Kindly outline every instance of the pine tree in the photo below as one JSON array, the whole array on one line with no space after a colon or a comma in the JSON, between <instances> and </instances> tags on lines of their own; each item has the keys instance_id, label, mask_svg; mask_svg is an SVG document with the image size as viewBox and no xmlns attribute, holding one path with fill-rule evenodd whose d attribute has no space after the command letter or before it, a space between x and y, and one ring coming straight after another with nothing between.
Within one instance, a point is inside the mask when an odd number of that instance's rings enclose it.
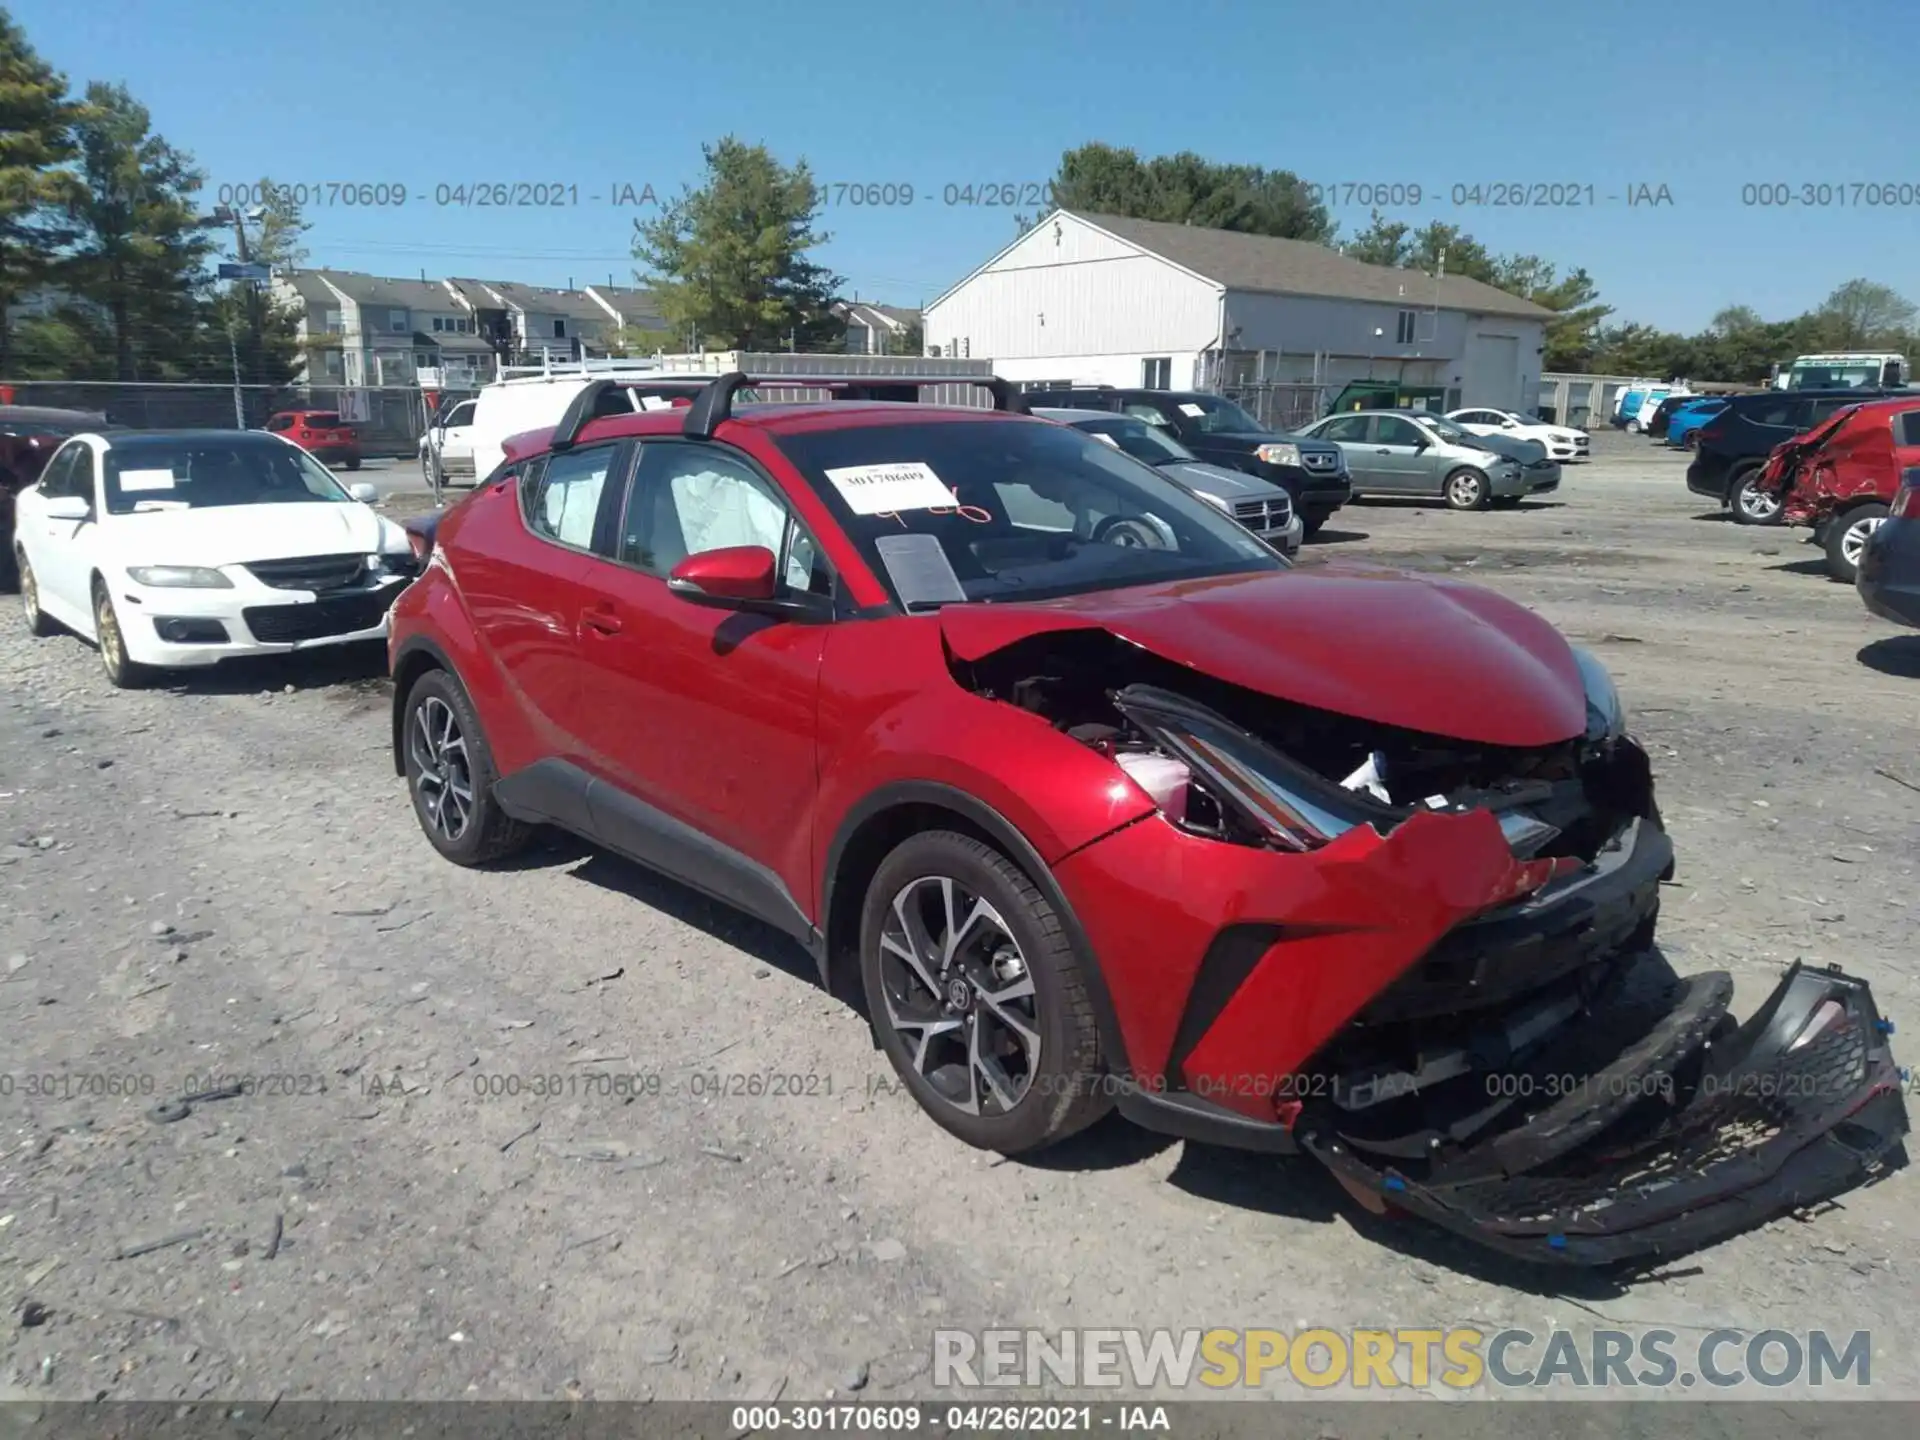
<instances>
[{"instance_id":1,"label":"pine tree","mask_svg":"<svg viewBox=\"0 0 1920 1440\"><path fill-rule=\"evenodd\" d=\"M57 276L59 248L66 237L59 219L78 186L72 174L62 168L75 154L72 126L74 111L65 78L39 57L9 13L0 8L0 377L10 373L13 360L12 333L6 310Z\"/></svg>"},{"instance_id":2,"label":"pine tree","mask_svg":"<svg viewBox=\"0 0 1920 1440\"><path fill-rule=\"evenodd\" d=\"M206 282L205 263L212 246L193 201L203 181L189 157L152 132L149 112L121 85L96 82L90 85L75 121L85 191L68 205L76 236L69 266L76 292L102 307L113 342L113 377L122 381L174 379L190 369Z\"/></svg>"}]
</instances>

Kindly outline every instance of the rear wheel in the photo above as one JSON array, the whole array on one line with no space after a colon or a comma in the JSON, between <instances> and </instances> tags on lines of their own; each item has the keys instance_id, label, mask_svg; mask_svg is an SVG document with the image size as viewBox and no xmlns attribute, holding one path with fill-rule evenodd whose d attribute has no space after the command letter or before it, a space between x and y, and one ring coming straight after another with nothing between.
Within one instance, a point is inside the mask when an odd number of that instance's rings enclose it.
<instances>
[{"instance_id":1,"label":"rear wheel","mask_svg":"<svg viewBox=\"0 0 1920 1440\"><path fill-rule=\"evenodd\" d=\"M132 661L127 652L123 633L104 580L95 576L93 587L93 603L97 646L108 680L117 688L126 689L141 688L151 679L153 672L147 667Z\"/></svg>"},{"instance_id":2,"label":"rear wheel","mask_svg":"<svg viewBox=\"0 0 1920 1440\"><path fill-rule=\"evenodd\" d=\"M1636 435L1642 433L1642 427L1639 421L1636 419L1628 421L1625 427L1627 433Z\"/></svg>"},{"instance_id":3,"label":"rear wheel","mask_svg":"<svg viewBox=\"0 0 1920 1440\"><path fill-rule=\"evenodd\" d=\"M345 468L350 471L358 471L361 467L362 462L360 457L355 456L350 458L345 461Z\"/></svg>"},{"instance_id":4,"label":"rear wheel","mask_svg":"<svg viewBox=\"0 0 1920 1440\"><path fill-rule=\"evenodd\" d=\"M489 749L470 700L456 676L438 668L423 675L408 694L402 729L404 765L416 816L428 840L443 857L465 866L485 865L525 847L534 828L505 814L492 793L497 777Z\"/></svg>"},{"instance_id":5,"label":"rear wheel","mask_svg":"<svg viewBox=\"0 0 1920 1440\"><path fill-rule=\"evenodd\" d=\"M56 627L40 608L36 579L22 547L15 548L13 563L19 589L23 615L29 634L37 638L43 638L54 634Z\"/></svg>"},{"instance_id":6,"label":"rear wheel","mask_svg":"<svg viewBox=\"0 0 1920 1440\"><path fill-rule=\"evenodd\" d=\"M1837 517L1829 524L1824 542L1829 574L1836 580L1850 585L1855 581L1859 564L1870 536L1888 518L1889 510L1885 504L1871 503L1856 507Z\"/></svg>"},{"instance_id":7,"label":"rear wheel","mask_svg":"<svg viewBox=\"0 0 1920 1440\"><path fill-rule=\"evenodd\" d=\"M867 890L861 923L861 977L875 1034L896 1072L931 1118L967 1144L1009 1155L1034 1150L1064 1139L1099 1118L1108 1108L1098 1033L1082 966L1059 915L1029 877L997 850L972 836L934 830L908 838L882 862Z\"/></svg>"},{"instance_id":8,"label":"rear wheel","mask_svg":"<svg viewBox=\"0 0 1920 1440\"><path fill-rule=\"evenodd\" d=\"M1760 466L1753 466L1736 473L1731 483L1730 501L1733 518L1740 524L1764 526L1780 523L1783 505L1780 495L1756 489L1762 471Z\"/></svg>"},{"instance_id":9,"label":"rear wheel","mask_svg":"<svg viewBox=\"0 0 1920 1440\"><path fill-rule=\"evenodd\" d=\"M1486 508L1490 498L1490 491L1486 475L1470 467L1464 467L1450 473L1445 480L1442 493L1449 508L1464 511Z\"/></svg>"}]
</instances>

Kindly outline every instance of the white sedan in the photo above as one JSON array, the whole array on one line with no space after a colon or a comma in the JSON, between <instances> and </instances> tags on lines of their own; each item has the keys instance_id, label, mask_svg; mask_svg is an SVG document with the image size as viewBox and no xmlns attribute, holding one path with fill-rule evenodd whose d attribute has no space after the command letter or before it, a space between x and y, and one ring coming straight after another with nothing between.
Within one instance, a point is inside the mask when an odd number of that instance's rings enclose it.
<instances>
[{"instance_id":1,"label":"white sedan","mask_svg":"<svg viewBox=\"0 0 1920 1440\"><path fill-rule=\"evenodd\" d=\"M1550 458L1559 461L1590 459L1590 438L1586 432L1569 427L1549 424L1508 411L1484 408L1467 408L1451 412L1445 417L1471 433L1486 435L1504 435L1518 439L1536 440L1545 446Z\"/></svg>"},{"instance_id":2,"label":"white sedan","mask_svg":"<svg viewBox=\"0 0 1920 1440\"><path fill-rule=\"evenodd\" d=\"M72 437L51 457L38 482L18 496L15 540L25 618L32 633L45 636L60 624L97 644L110 681L118 687L136 686L157 670L211 665L228 658L377 639L386 635L388 611L417 566L406 532L368 507L377 494L369 484L346 489L314 458L277 435L243 431L95 432Z\"/></svg>"}]
</instances>

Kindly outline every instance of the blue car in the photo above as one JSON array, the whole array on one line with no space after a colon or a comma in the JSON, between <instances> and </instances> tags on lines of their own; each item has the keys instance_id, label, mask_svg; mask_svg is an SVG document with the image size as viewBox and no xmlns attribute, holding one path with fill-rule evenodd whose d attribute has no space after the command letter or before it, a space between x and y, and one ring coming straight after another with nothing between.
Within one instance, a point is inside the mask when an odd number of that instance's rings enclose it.
<instances>
[{"instance_id":1,"label":"blue car","mask_svg":"<svg viewBox=\"0 0 1920 1440\"><path fill-rule=\"evenodd\" d=\"M1692 444L1687 437L1696 432L1713 417L1725 409L1728 403L1725 398L1715 397L1691 401L1673 413L1664 443L1670 448L1691 448Z\"/></svg>"},{"instance_id":2,"label":"blue car","mask_svg":"<svg viewBox=\"0 0 1920 1440\"><path fill-rule=\"evenodd\" d=\"M1620 397L1609 421L1614 428L1624 428L1632 421L1636 419L1648 392L1645 387L1629 390Z\"/></svg>"}]
</instances>

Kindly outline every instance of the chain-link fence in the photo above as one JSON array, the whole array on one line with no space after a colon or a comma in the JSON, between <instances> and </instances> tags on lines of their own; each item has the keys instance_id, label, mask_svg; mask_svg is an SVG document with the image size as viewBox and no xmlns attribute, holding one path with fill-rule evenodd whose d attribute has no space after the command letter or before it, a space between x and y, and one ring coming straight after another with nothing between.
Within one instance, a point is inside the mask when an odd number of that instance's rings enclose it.
<instances>
[{"instance_id":1,"label":"chain-link fence","mask_svg":"<svg viewBox=\"0 0 1920 1440\"><path fill-rule=\"evenodd\" d=\"M112 425L138 429L207 428L260 428L276 412L298 409L333 410L359 431L363 455L413 458L428 420L423 392L415 387L330 387L62 381L19 381L6 384L13 404L103 412Z\"/></svg>"},{"instance_id":2,"label":"chain-link fence","mask_svg":"<svg viewBox=\"0 0 1920 1440\"><path fill-rule=\"evenodd\" d=\"M1215 387L1218 394L1244 408L1267 429L1279 431L1297 430L1313 423L1324 415L1330 402L1329 391L1320 385L1294 382L1253 382L1239 384L1229 383Z\"/></svg>"}]
</instances>

